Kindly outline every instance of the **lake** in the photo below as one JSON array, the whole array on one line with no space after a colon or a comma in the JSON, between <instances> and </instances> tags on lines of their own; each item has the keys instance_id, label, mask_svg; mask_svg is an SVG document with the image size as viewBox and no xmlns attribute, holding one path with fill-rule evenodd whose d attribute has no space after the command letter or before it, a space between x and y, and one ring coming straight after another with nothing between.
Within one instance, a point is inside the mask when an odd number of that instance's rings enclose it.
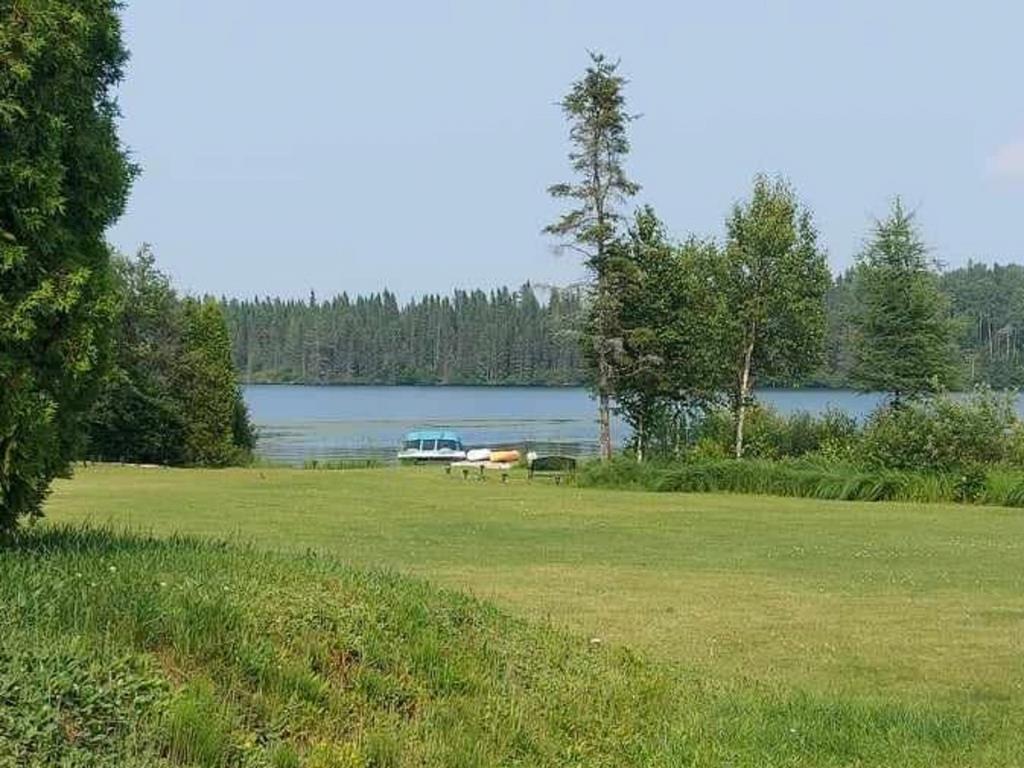
<instances>
[{"instance_id":1,"label":"lake","mask_svg":"<svg viewBox=\"0 0 1024 768\"><path fill-rule=\"evenodd\" d=\"M597 454L596 406L588 391L582 388L353 386L251 385L244 387L244 395L260 433L257 452L260 457L277 462L300 463L308 459L392 459L406 431L423 426L448 426L459 432L467 446L526 446L539 452L555 452L581 456ZM758 398L784 412L802 410L817 413L834 406L862 418L876 406L880 397L843 390L796 389L759 391ZM617 420L613 425L613 436L619 444L628 436L628 428Z\"/></svg>"}]
</instances>

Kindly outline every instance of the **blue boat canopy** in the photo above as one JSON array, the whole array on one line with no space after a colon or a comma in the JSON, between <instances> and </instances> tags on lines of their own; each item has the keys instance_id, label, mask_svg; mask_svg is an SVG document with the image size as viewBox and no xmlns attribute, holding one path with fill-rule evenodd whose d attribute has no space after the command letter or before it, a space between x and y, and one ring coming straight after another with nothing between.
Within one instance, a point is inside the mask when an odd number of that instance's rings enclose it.
<instances>
[{"instance_id":1,"label":"blue boat canopy","mask_svg":"<svg viewBox=\"0 0 1024 768\"><path fill-rule=\"evenodd\" d=\"M438 441L453 441L461 444L461 439L457 433L451 430L439 429L434 429L430 430L418 430L407 433L405 437L405 442Z\"/></svg>"}]
</instances>

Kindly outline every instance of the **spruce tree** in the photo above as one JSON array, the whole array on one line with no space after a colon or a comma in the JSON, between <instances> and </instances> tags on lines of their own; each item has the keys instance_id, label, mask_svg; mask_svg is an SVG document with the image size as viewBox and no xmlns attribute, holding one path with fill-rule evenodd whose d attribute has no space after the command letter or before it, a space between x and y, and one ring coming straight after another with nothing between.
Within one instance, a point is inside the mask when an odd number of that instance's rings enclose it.
<instances>
[{"instance_id":1,"label":"spruce tree","mask_svg":"<svg viewBox=\"0 0 1024 768\"><path fill-rule=\"evenodd\" d=\"M623 164L630 148L626 127L635 118L627 111L624 93L626 82L617 72L618 65L607 60L603 55L592 53L590 65L581 79L575 82L560 104L569 125L569 137L572 148L568 158L576 181L552 185L548 191L554 198L571 200L575 205L544 231L562 238L566 246L580 252L592 276L590 314L586 327L584 348L593 370L593 384L599 404L599 442L601 458L611 459L610 413L612 390L612 358L614 354L616 299L609 283L608 257L622 218L621 205L639 191L639 186L627 177Z\"/></svg>"},{"instance_id":2,"label":"spruce tree","mask_svg":"<svg viewBox=\"0 0 1024 768\"><path fill-rule=\"evenodd\" d=\"M871 239L858 259L855 275L855 290L858 306L855 316L855 361L850 377L859 390L888 393L894 404L933 393L954 384L957 379L955 328L950 316L948 299L940 292L937 271L915 224L913 214L906 211L897 197L887 220L877 222Z\"/></svg>"},{"instance_id":3,"label":"spruce tree","mask_svg":"<svg viewBox=\"0 0 1024 768\"><path fill-rule=\"evenodd\" d=\"M240 448L244 451L252 435L242 427L244 411L231 352L231 344L225 320L218 303L210 299L202 300L186 299L184 303L183 335L174 377L175 390L181 398L180 407L185 419L185 461L190 465L223 466L239 461Z\"/></svg>"}]
</instances>

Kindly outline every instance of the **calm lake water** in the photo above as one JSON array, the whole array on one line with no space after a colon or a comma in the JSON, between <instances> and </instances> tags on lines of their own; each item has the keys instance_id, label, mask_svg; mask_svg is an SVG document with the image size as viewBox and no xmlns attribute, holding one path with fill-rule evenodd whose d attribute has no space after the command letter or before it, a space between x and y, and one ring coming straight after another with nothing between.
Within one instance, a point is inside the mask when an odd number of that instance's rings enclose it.
<instances>
[{"instance_id":1,"label":"calm lake water","mask_svg":"<svg viewBox=\"0 0 1024 768\"><path fill-rule=\"evenodd\" d=\"M417 427L446 426L457 430L468 446L522 446L542 452L594 455L597 449L596 404L585 389L570 388L466 387L414 387L249 385L243 391L261 435L256 451L262 458L297 464L309 459L393 458L404 434ZM832 406L862 418L876 406L880 398L848 391L806 389L759 391L758 398L784 412L801 410L818 413ZM626 426L618 422L613 425L613 436L619 443L628 435Z\"/></svg>"}]
</instances>

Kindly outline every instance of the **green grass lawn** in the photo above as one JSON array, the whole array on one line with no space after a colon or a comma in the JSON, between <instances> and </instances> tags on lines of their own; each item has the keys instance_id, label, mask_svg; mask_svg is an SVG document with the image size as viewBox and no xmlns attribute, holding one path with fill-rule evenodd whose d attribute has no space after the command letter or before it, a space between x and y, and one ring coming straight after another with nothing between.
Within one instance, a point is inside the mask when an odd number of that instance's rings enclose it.
<instances>
[{"instance_id":1,"label":"green grass lawn","mask_svg":"<svg viewBox=\"0 0 1024 768\"><path fill-rule=\"evenodd\" d=\"M770 741L756 714L774 706L781 713L806 696L836 710L817 727L844 729L843 707L896 707L893 722L867 719L865 728L914 730L913 718L928 712L962 724L970 749L957 740L944 761L922 750L920 764L910 753L885 761L823 759L772 763L780 765L1015 765L1024 758L1024 511L980 507L832 502L764 497L656 494L579 489L540 484L464 481L432 469L326 472L273 469L209 471L91 467L58 484L47 511L50 522L94 522L161 534L177 532L238 540L272 550L328 552L356 566L386 566L475 594L525 617L547 619L584 637L634 648L717 691L718 726Z\"/></svg>"}]
</instances>

